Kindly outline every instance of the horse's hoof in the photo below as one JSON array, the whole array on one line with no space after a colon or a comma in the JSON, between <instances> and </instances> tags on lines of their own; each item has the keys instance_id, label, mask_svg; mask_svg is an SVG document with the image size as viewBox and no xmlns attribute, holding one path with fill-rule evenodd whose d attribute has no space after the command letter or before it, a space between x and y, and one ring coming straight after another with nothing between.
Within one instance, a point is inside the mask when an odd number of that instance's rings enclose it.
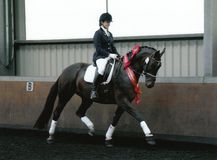
<instances>
[{"instance_id":1,"label":"horse's hoof","mask_svg":"<svg viewBox=\"0 0 217 160\"><path fill-rule=\"evenodd\" d=\"M114 147L112 140L105 140L105 146L109 148Z\"/></svg>"},{"instance_id":2,"label":"horse's hoof","mask_svg":"<svg viewBox=\"0 0 217 160\"><path fill-rule=\"evenodd\" d=\"M88 134L91 136L94 136L95 134L95 130L93 129L94 130L89 130Z\"/></svg>"},{"instance_id":3,"label":"horse's hoof","mask_svg":"<svg viewBox=\"0 0 217 160\"><path fill-rule=\"evenodd\" d=\"M54 142L54 138L51 136L50 135L47 139L47 144L53 144Z\"/></svg>"},{"instance_id":4,"label":"horse's hoof","mask_svg":"<svg viewBox=\"0 0 217 160\"><path fill-rule=\"evenodd\" d=\"M147 136L145 139L148 145L149 144L151 146L155 146L156 144L156 140L155 142L154 136Z\"/></svg>"},{"instance_id":5,"label":"horse's hoof","mask_svg":"<svg viewBox=\"0 0 217 160\"><path fill-rule=\"evenodd\" d=\"M47 144L54 144L54 140L47 140Z\"/></svg>"}]
</instances>

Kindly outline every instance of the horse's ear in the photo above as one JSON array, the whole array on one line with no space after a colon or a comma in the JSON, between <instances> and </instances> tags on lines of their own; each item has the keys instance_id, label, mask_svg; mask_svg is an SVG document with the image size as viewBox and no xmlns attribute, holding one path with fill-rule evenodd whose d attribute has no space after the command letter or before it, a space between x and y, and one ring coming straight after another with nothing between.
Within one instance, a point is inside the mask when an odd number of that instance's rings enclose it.
<instances>
[{"instance_id":1,"label":"horse's ear","mask_svg":"<svg viewBox=\"0 0 217 160\"><path fill-rule=\"evenodd\" d=\"M158 59L161 57L160 50L159 50L155 52L154 55L155 58Z\"/></svg>"},{"instance_id":2,"label":"horse's ear","mask_svg":"<svg viewBox=\"0 0 217 160\"><path fill-rule=\"evenodd\" d=\"M165 53L166 49L165 47L162 52L160 54L161 56Z\"/></svg>"}]
</instances>

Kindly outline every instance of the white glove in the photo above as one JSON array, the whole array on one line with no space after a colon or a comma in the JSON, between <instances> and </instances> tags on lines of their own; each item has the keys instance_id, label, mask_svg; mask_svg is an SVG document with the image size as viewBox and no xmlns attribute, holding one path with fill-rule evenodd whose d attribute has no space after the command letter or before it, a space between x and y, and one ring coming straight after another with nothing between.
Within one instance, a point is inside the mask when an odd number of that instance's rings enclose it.
<instances>
[{"instance_id":1,"label":"white glove","mask_svg":"<svg viewBox=\"0 0 217 160\"><path fill-rule=\"evenodd\" d=\"M117 58L117 54L114 54L110 53L109 56L110 58L115 59Z\"/></svg>"}]
</instances>

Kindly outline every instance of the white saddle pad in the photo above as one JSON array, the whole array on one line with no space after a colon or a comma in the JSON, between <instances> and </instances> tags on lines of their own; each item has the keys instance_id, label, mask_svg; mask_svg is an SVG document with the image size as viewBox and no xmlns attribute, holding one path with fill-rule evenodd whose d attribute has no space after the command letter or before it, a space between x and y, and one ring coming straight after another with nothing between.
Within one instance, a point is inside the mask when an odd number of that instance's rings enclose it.
<instances>
[{"instance_id":1,"label":"white saddle pad","mask_svg":"<svg viewBox=\"0 0 217 160\"><path fill-rule=\"evenodd\" d=\"M84 81L91 83L93 83L95 75L96 67L91 64L91 65L88 66L84 76ZM108 77L106 81L101 84L105 84L104 85L109 83L111 81L114 69L115 64L115 60L114 58L114 62L113 62L111 70Z\"/></svg>"}]
</instances>

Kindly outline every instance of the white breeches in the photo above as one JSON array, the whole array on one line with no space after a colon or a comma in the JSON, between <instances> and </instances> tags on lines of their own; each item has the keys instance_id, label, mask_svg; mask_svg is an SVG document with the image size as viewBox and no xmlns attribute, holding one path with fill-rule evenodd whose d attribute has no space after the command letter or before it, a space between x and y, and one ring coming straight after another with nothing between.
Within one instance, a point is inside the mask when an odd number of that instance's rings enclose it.
<instances>
[{"instance_id":1,"label":"white breeches","mask_svg":"<svg viewBox=\"0 0 217 160\"><path fill-rule=\"evenodd\" d=\"M104 58L101 58L96 60L96 64L98 69L98 73L101 75L103 75L105 71L106 65L107 63L110 58L108 57Z\"/></svg>"}]
</instances>

